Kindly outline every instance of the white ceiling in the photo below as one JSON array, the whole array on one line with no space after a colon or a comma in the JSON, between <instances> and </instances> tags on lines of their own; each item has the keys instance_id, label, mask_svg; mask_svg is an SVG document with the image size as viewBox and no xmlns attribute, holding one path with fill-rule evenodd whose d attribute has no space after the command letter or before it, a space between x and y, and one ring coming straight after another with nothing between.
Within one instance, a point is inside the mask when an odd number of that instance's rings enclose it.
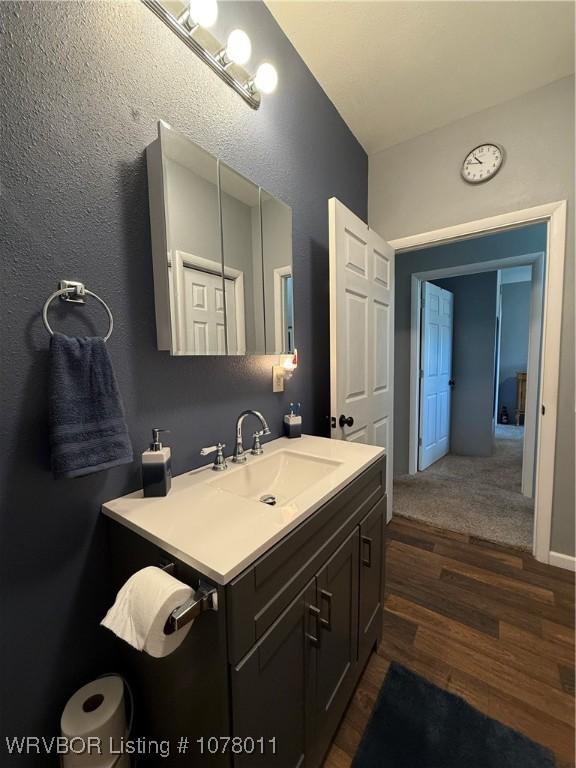
<instances>
[{"instance_id":1,"label":"white ceiling","mask_svg":"<svg viewBox=\"0 0 576 768\"><path fill-rule=\"evenodd\" d=\"M466 1L405 0L401 2L385 0L264 0L275 18L364 148L371 154L564 77L574 71L574 2Z\"/></svg>"}]
</instances>

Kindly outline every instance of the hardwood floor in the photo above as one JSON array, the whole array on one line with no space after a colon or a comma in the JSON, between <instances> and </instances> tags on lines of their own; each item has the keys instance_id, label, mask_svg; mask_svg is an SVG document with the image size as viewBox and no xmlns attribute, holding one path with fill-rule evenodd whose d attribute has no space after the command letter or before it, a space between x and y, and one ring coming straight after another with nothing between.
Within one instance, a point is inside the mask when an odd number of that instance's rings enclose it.
<instances>
[{"instance_id":1,"label":"hardwood floor","mask_svg":"<svg viewBox=\"0 0 576 768\"><path fill-rule=\"evenodd\" d=\"M395 660L434 683L466 699L474 707L550 748L555 754L559 768L574 767L574 573L539 563L525 552L491 544L463 534L440 530L416 521L395 517L387 528L386 581L383 643L370 659L338 731L323 768L349 768L391 661Z\"/></svg>"}]
</instances>

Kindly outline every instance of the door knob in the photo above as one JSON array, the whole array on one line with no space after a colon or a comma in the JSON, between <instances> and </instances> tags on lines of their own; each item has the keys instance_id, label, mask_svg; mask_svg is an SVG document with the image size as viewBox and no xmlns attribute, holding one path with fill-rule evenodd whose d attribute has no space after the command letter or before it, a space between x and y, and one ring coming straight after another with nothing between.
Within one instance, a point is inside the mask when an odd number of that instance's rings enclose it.
<instances>
[{"instance_id":1,"label":"door knob","mask_svg":"<svg viewBox=\"0 0 576 768\"><path fill-rule=\"evenodd\" d=\"M448 383L450 387L454 387L455 385L455 381L454 379L450 379Z\"/></svg>"},{"instance_id":2,"label":"door knob","mask_svg":"<svg viewBox=\"0 0 576 768\"><path fill-rule=\"evenodd\" d=\"M339 424L342 429L345 426L352 427L354 423L354 420L352 416L346 417L342 414L339 418Z\"/></svg>"}]
</instances>

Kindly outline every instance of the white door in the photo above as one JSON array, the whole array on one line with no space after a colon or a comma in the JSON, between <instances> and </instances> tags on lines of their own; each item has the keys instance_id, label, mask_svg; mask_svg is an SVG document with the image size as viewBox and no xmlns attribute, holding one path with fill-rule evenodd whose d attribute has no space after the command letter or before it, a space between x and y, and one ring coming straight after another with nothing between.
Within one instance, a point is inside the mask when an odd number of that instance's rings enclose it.
<instances>
[{"instance_id":1,"label":"white door","mask_svg":"<svg viewBox=\"0 0 576 768\"><path fill-rule=\"evenodd\" d=\"M387 449L387 474L388 516L392 513L394 330L394 252L390 245L336 199L329 200L330 301L331 365L331 438L377 445Z\"/></svg>"},{"instance_id":2,"label":"white door","mask_svg":"<svg viewBox=\"0 0 576 768\"><path fill-rule=\"evenodd\" d=\"M420 392L419 470L423 470L449 452L450 444L450 423L452 368L453 294L429 282L422 282L422 326Z\"/></svg>"},{"instance_id":3,"label":"white door","mask_svg":"<svg viewBox=\"0 0 576 768\"><path fill-rule=\"evenodd\" d=\"M226 355L226 345L224 303L225 297L222 276L181 264L180 276L181 282L178 293L178 299L171 303L172 325L178 330L178 349L180 354L207 355ZM226 279L226 305L228 324L228 332L229 354L235 354L237 345L236 312L234 281ZM169 276L172 292L172 269L169 269Z\"/></svg>"}]
</instances>

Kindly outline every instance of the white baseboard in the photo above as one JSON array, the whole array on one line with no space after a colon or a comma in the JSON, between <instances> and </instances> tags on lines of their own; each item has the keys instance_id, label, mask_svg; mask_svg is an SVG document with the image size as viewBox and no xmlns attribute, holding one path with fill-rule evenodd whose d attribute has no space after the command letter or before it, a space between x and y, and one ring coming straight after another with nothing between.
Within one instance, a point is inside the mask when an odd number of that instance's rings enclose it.
<instances>
[{"instance_id":1,"label":"white baseboard","mask_svg":"<svg viewBox=\"0 0 576 768\"><path fill-rule=\"evenodd\" d=\"M573 571L576 571L576 557L556 552L551 551L549 554L549 564L558 567L566 569Z\"/></svg>"}]
</instances>

